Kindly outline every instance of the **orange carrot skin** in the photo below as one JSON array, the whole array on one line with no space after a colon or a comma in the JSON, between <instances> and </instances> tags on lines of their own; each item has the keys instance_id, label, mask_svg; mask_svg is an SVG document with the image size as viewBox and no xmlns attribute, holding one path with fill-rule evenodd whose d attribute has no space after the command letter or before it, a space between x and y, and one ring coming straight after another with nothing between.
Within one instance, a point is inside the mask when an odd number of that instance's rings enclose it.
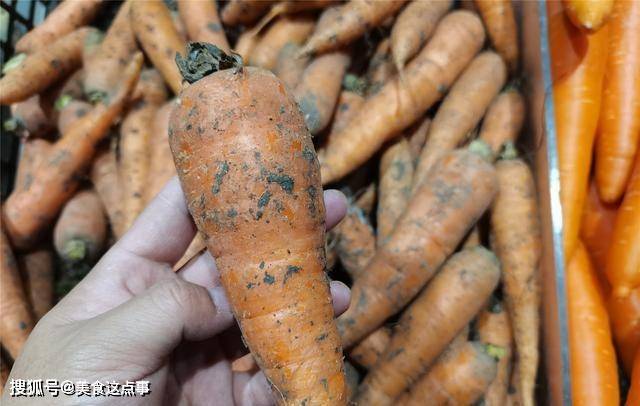
<instances>
[{"instance_id":1,"label":"orange carrot skin","mask_svg":"<svg viewBox=\"0 0 640 406\"><path fill-rule=\"evenodd\" d=\"M302 404L306 398L309 404L346 404L346 389L341 346L334 320L328 281L324 271L324 207L318 167L311 139L294 100L286 91L284 85L270 72L258 68L247 67L240 69L228 69L211 74L185 88L170 120L170 143L189 209L217 264L224 287L247 344L283 404Z\"/></svg>"},{"instance_id":2,"label":"orange carrot skin","mask_svg":"<svg viewBox=\"0 0 640 406\"><path fill-rule=\"evenodd\" d=\"M124 215L122 205L122 189L120 185L120 180L118 168L114 151L109 149L104 149L98 152L91 169L90 178L106 212L114 235L118 238L123 235L125 230L124 225Z\"/></svg>"},{"instance_id":3,"label":"orange carrot skin","mask_svg":"<svg viewBox=\"0 0 640 406\"><path fill-rule=\"evenodd\" d=\"M486 351L483 345L477 342L468 342L460 348L445 353L421 379L412 386L409 392L398 400L399 404L405 406L418 406L427 404L440 405L450 404L461 405L470 405L480 399L497 373L496 361Z\"/></svg>"},{"instance_id":4,"label":"orange carrot skin","mask_svg":"<svg viewBox=\"0 0 640 406\"><path fill-rule=\"evenodd\" d=\"M13 359L17 358L34 325L30 307L22 285L17 263L11 248L10 242L4 232L0 230L0 284L2 287L0 293L0 339L3 347Z\"/></svg>"},{"instance_id":5,"label":"orange carrot skin","mask_svg":"<svg viewBox=\"0 0 640 406\"><path fill-rule=\"evenodd\" d=\"M436 358L480 310L499 282L500 274L500 264L494 254L481 246L461 251L451 257L425 289L404 312L394 331L391 341L384 355L366 377L362 385L357 399L360 404L391 405L396 398L425 372ZM495 375L495 361L493 366Z\"/></svg>"},{"instance_id":6,"label":"orange carrot skin","mask_svg":"<svg viewBox=\"0 0 640 406\"><path fill-rule=\"evenodd\" d=\"M606 265L606 274L612 286L614 295L618 297L624 297L629 294L630 290L640 286L640 153L636 158L636 164L626 192L617 214L611 240L611 245L607 254Z\"/></svg>"},{"instance_id":7,"label":"orange carrot skin","mask_svg":"<svg viewBox=\"0 0 640 406\"><path fill-rule=\"evenodd\" d=\"M588 179L591 165L592 149L594 142L600 109L600 102L607 50L609 46L607 26L588 38L589 44L588 51L581 63L572 73L555 82L553 91L559 158L559 166L561 185L560 195L562 204L564 250L566 258L570 258L578 239L581 215L588 188ZM572 24L566 20L564 24Z\"/></svg>"},{"instance_id":8,"label":"orange carrot skin","mask_svg":"<svg viewBox=\"0 0 640 406\"><path fill-rule=\"evenodd\" d=\"M134 1L131 5L131 23L136 37L147 55L153 64L163 76L171 89L177 94L182 89L182 79L175 62L176 53L185 54L185 43L176 30L170 11L161 0L146 0L144 1Z\"/></svg>"},{"instance_id":9,"label":"orange carrot skin","mask_svg":"<svg viewBox=\"0 0 640 406\"><path fill-rule=\"evenodd\" d=\"M468 133L478 124L493 99L505 83L507 74L506 66L500 56L496 53L489 51L480 54L473 60L453 85L450 91L440 106L431 124L428 137L418 162L414 177L414 189L418 187L436 161L448 151L457 147Z\"/></svg>"},{"instance_id":10,"label":"orange carrot skin","mask_svg":"<svg viewBox=\"0 0 640 406\"><path fill-rule=\"evenodd\" d=\"M562 2L558 1L548 1L546 5L549 22L549 27L548 31L551 56L551 63L552 77L554 83L568 75L578 67L584 58L588 49L588 35L571 23L563 8Z\"/></svg>"},{"instance_id":11,"label":"orange carrot skin","mask_svg":"<svg viewBox=\"0 0 640 406\"><path fill-rule=\"evenodd\" d=\"M369 62L366 75L367 79L369 83L366 94L369 97L379 92L382 87L392 78L397 74L397 70L393 62L391 52L391 40L385 37L378 45L374 53Z\"/></svg>"},{"instance_id":12,"label":"orange carrot skin","mask_svg":"<svg viewBox=\"0 0 640 406\"><path fill-rule=\"evenodd\" d=\"M640 404L640 352L638 352L634 358L633 371L631 378L631 386L627 396L626 406L631 406L635 405Z\"/></svg>"},{"instance_id":13,"label":"orange carrot skin","mask_svg":"<svg viewBox=\"0 0 640 406\"><path fill-rule=\"evenodd\" d=\"M610 21L608 25L610 33L608 41L609 53L606 63L606 70L602 104L596 150L596 159L595 174L600 196L606 202L615 202L622 196L632 171L634 160L640 145L640 46L637 41L640 22L640 3L636 1L616 1Z\"/></svg>"},{"instance_id":14,"label":"orange carrot skin","mask_svg":"<svg viewBox=\"0 0 640 406\"><path fill-rule=\"evenodd\" d=\"M204 240L204 236L201 232L197 232L181 258L174 264L173 269L176 273L178 271L192 259L201 253L206 249L206 243Z\"/></svg>"},{"instance_id":15,"label":"orange carrot skin","mask_svg":"<svg viewBox=\"0 0 640 406\"><path fill-rule=\"evenodd\" d=\"M573 24L582 29L593 32L601 28L608 20L612 12L614 4L614 0L563 0L565 11Z\"/></svg>"},{"instance_id":16,"label":"orange carrot skin","mask_svg":"<svg viewBox=\"0 0 640 406\"><path fill-rule=\"evenodd\" d=\"M620 401L616 356L612 340L609 320L604 302L600 294L596 275L583 244L579 242L566 270L567 276L569 342L570 356L572 401L577 405L617 405Z\"/></svg>"},{"instance_id":17,"label":"orange carrot skin","mask_svg":"<svg viewBox=\"0 0 640 406\"><path fill-rule=\"evenodd\" d=\"M300 45L293 43L287 43L279 52L275 68L274 68L273 72L284 82L288 89L295 89L299 82L309 61L309 57L296 57L299 52Z\"/></svg>"},{"instance_id":18,"label":"orange carrot skin","mask_svg":"<svg viewBox=\"0 0 640 406\"><path fill-rule=\"evenodd\" d=\"M40 51L30 55L18 66L7 73L0 81L0 103L5 105L25 100L35 94L40 93L61 78L67 75L80 66L82 59L82 52L85 38L91 33L95 33L96 29L84 27L70 33L50 44Z\"/></svg>"},{"instance_id":19,"label":"orange carrot skin","mask_svg":"<svg viewBox=\"0 0 640 406\"><path fill-rule=\"evenodd\" d=\"M233 48L234 52L238 54L242 57L243 61L248 61L251 54L253 50L256 46L260 39L259 35L251 30L245 30L239 37L235 44Z\"/></svg>"},{"instance_id":20,"label":"orange carrot skin","mask_svg":"<svg viewBox=\"0 0 640 406\"><path fill-rule=\"evenodd\" d=\"M97 13L103 0L71 0L57 6L47 17L42 23L26 34L16 43L15 48L17 52L33 53L42 49L46 49L51 43L78 28L91 22Z\"/></svg>"},{"instance_id":21,"label":"orange carrot skin","mask_svg":"<svg viewBox=\"0 0 640 406\"><path fill-rule=\"evenodd\" d=\"M52 128L51 121L48 116L50 112L48 106L43 105L42 101L43 98L39 95L35 95L23 101L11 105L11 115L13 119L17 120L18 127L26 132L26 137L36 137L45 136Z\"/></svg>"},{"instance_id":22,"label":"orange carrot skin","mask_svg":"<svg viewBox=\"0 0 640 406\"><path fill-rule=\"evenodd\" d=\"M47 155L51 148L51 143L48 141L40 139L34 139L32 140L27 140L22 142L22 151L19 159L14 186L14 190L27 190L33 181L34 173L42 162L46 160Z\"/></svg>"},{"instance_id":23,"label":"orange carrot skin","mask_svg":"<svg viewBox=\"0 0 640 406\"><path fill-rule=\"evenodd\" d=\"M217 8L217 1L186 0L186 1L177 1L179 14L186 28L188 35L190 41L212 43L225 51L229 51L229 44L219 18Z\"/></svg>"},{"instance_id":24,"label":"orange carrot skin","mask_svg":"<svg viewBox=\"0 0 640 406\"><path fill-rule=\"evenodd\" d=\"M351 277L355 279L362 273L375 254L375 232L368 219L362 209L356 205L349 205L347 213L339 225L331 231L331 235L335 243L335 250L344 268Z\"/></svg>"},{"instance_id":25,"label":"orange carrot skin","mask_svg":"<svg viewBox=\"0 0 640 406\"><path fill-rule=\"evenodd\" d=\"M241 24L245 25L253 23L264 14L273 3L271 0L233 0L228 2L221 14L221 19L225 25L233 26Z\"/></svg>"},{"instance_id":26,"label":"orange carrot skin","mask_svg":"<svg viewBox=\"0 0 640 406\"><path fill-rule=\"evenodd\" d=\"M630 376L634 357L640 344L640 288L636 288L625 298L617 298L611 294L608 298L607 305L609 317L614 339L618 352L619 359L621 360L623 369Z\"/></svg>"},{"instance_id":27,"label":"orange carrot skin","mask_svg":"<svg viewBox=\"0 0 640 406\"><path fill-rule=\"evenodd\" d=\"M169 119L170 113L176 101L169 101L162 106L156 113L151 136L150 147L150 164L147 185L145 189L145 204L151 201L162 189L171 178L176 175L176 171L175 166L169 145Z\"/></svg>"},{"instance_id":28,"label":"orange carrot skin","mask_svg":"<svg viewBox=\"0 0 640 406\"><path fill-rule=\"evenodd\" d=\"M351 346L379 326L390 316L402 309L422 288L456 247L471 227L489 205L497 190L494 168L475 153L464 150L456 150L446 155L437 165L437 169L432 172L410 202L404 214L399 220L388 242L379 248L371 262L352 286L352 303L359 304L350 307L337 321L345 348ZM381 286L385 293L381 295Z\"/></svg>"},{"instance_id":29,"label":"orange carrot skin","mask_svg":"<svg viewBox=\"0 0 640 406\"><path fill-rule=\"evenodd\" d=\"M52 307L54 303L54 260L51 250L46 248L39 248L18 258L21 270L26 278L26 292L31 304L36 321L43 317Z\"/></svg>"},{"instance_id":30,"label":"orange carrot skin","mask_svg":"<svg viewBox=\"0 0 640 406\"><path fill-rule=\"evenodd\" d=\"M17 248L26 248L39 238L41 233L50 225L66 201L73 196L78 184L76 174L88 166L95 152L95 146L107 133L112 123L119 115L139 75L143 58L139 52L128 67L119 92L109 105L99 104L89 113L77 121L76 126L54 144L48 158L37 170L29 189L25 191L15 191L6 201L3 208L4 227L10 239Z\"/></svg>"},{"instance_id":31,"label":"orange carrot skin","mask_svg":"<svg viewBox=\"0 0 640 406\"><path fill-rule=\"evenodd\" d=\"M251 52L249 59L250 65L261 67L267 69L272 69L276 67L278 55L285 45L291 43L301 45L311 33L315 25L314 19L308 15L304 14L297 16L284 16L274 22L272 26L264 33Z\"/></svg>"},{"instance_id":32,"label":"orange carrot skin","mask_svg":"<svg viewBox=\"0 0 640 406\"><path fill-rule=\"evenodd\" d=\"M517 89L512 89L501 92L492 102L487 111L483 120L479 135L479 139L484 141L490 146L495 160L507 141L515 142L523 127L525 115L525 103L522 95Z\"/></svg>"},{"instance_id":33,"label":"orange carrot skin","mask_svg":"<svg viewBox=\"0 0 640 406\"><path fill-rule=\"evenodd\" d=\"M423 147L424 147L431 123L431 119L428 117L424 117L422 120L415 124L407 130L406 135L409 141L410 151L412 157L412 161L415 167L420 155Z\"/></svg>"},{"instance_id":34,"label":"orange carrot skin","mask_svg":"<svg viewBox=\"0 0 640 406\"><path fill-rule=\"evenodd\" d=\"M92 105L87 102L79 100L71 100L60 112L57 124L58 132L62 135L66 134L73 126L76 121L85 116L91 111Z\"/></svg>"},{"instance_id":35,"label":"orange carrot skin","mask_svg":"<svg viewBox=\"0 0 640 406\"><path fill-rule=\"evenodd\" d=\"M319 157L325 153L326 149L332 149L331 144L335 142L337 134L339 134L358 113L360 109L365 102L365 98L357 93L346 90L343 90L340 94L333 118L328 131L324 145L318 152Z\"/></svg>"},{"instance_id":36,"label":"orange carrot skin","mask_svg":"<svg viewBox=\"0 0 640 406\"><path fill-rule=\"evenodd\" d=\"M493 45L497 51L504 59L512 73L517 70L519 60L518 32L513 7L511 0L475 0L474 3L484 22L489 36Z\"/></svg>"},{"instance_id":37,"label":"orange carrot skin","mask_svg":"<svg viewBox=\"0 0 640 406\"><path fill-rule=\"evenodd\" d=\"M360 112L340 134L331 150L327 149L321 164L322 180L325 185L341 178L370 158L382 145L385 141L394 136L420 118L428 108L437 102L479 50L484 40L484 30L478 17L466 11L455 11L444 17L436 29L431 40L404 70L404 80L395 79L390 81L376 94L367 100Z\"/></svg>"},{"instance_id":38,"label":"orange carrot skin","mask_svg":"<svg viewBox=\"0 0 640 406\"><path fill-rule=\"evenodd\" d=\"M381 327L370 334L365 338L349 352L349 356L359 365L367 369L371 369L377 363L379 359L384 353L391 339L391 330L386 327Z\"/></svg>"}]
</instances>

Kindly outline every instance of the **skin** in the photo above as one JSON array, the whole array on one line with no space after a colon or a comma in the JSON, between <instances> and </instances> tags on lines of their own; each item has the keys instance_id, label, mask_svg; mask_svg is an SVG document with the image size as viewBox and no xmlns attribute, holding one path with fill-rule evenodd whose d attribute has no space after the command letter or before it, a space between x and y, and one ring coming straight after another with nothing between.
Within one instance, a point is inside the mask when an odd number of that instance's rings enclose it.
<instances>
[{"instance_id":1,"label":"skin","mask_svg":"<svg viewBox=\"0 0 640 406\"><path fill-rule=\"evenodd\" d=\"M262 373L232 373L231 361L246 352L235 324L226 295L220 284L220 276L213 258L207 253L176 274L170 266L180 257L195 234L195 227L188 212L185 198L178 181L174 178L146 209L135 224L105 255L89 274L41 320L30 337L23 353L15 362L11 377L25 379L46 376L59 378L76 377L92 382L96 380L149 380L152 394L130 399L131 404L142 405L173 404L205 404L216 398L217 404L270 405L275 400ZM326 191L327 227L333 227L345 213L345 198L336 191ZM47 405L69 404L70 399L76 404L112 404L112 398L73 398L48 396ZM336 281L332 286L334 306L337 314L345 309L349 301L348 288ZM29 403L32 399L11 397L5 392L2 404L17 405Z\"/></svg>"}]
</instances>

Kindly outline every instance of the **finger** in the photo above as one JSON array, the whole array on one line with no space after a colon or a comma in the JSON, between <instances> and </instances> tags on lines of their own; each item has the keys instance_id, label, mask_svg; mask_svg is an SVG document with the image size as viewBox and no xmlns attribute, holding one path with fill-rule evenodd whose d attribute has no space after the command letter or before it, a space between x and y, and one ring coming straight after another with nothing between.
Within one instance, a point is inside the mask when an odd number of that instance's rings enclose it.
<instances>
[{"instance_id":1,"label":"finger","mask_svg":"<svg viewBox=\"0 0 640 406\"><path fill-rule=\"evenodd\" d=\"M340 315L346 311L349 306L350 300L350 289L343 283L339 281L331 281L330 288L332 298L333 302L334 313L336 317Z\"/></svg>"},{"instance_id":2,"label":"finger","mask_svg":"<svg viewBox=\"0 0 640 406\"><path fill-rule=\"evenodd\" d=\"M234 374L234 396L239 405L266 406L274 404L274 393L272 392L269 384L262 372L258 372L252 375L245 373L240 373Z\"/></svg>"},{"instance_id":3,"label":"finger","mask_svg":"<svg viewBox=\"0 0 640 406\"><path fill-rule=\"evenodd\" d=\"M326 212L326 229L329 230L339 223L345 215L347 210L347 200L343 193L337 190L332 189L324 191L324 197Z\"/></svg>"}]
</instances>

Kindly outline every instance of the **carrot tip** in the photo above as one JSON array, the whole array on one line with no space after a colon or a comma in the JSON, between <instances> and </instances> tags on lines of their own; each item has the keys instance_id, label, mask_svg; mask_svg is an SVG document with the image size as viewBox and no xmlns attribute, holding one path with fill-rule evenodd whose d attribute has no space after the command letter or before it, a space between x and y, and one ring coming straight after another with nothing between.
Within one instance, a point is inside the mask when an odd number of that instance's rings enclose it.
<instances>
[{"instance_id":1,"label":"carrot tip","mask_svg":"<svg viewBox=\"0 0 640 406\"><path fill-rule=\"evenodd\" d=\"M234 68L239 69L243 67L243 61L241 56L232 52L230 56L216 46L208 43L200 42L192 42L187 45L186 57L183 57L179 52L174 59L182 76L188 83L193 83L217 71Z\"/></svg>"},{"instance_id":2,"label":"carrot tip","mask_svg":"<svg viewBox=\"0 0 640 406\"><path fill-rule=\"evenodd\" d=\"M502 153L500 154L500 158L503 160L510 160L518 158L518 152L513 141L508 141L504 144Z\"/></svg>"},{"instance_id":3,"label":"carrot tip","mask_svg":"<svg viewBox=\"0 0 640 406\"><path fill-rule=\"evenodd\" d=\"M485 344L484 347L485 352L492 357L497 361L498 361L506 355L506 349L500 346L495 345L491 344Z\"/></svg>"}]
</instances>

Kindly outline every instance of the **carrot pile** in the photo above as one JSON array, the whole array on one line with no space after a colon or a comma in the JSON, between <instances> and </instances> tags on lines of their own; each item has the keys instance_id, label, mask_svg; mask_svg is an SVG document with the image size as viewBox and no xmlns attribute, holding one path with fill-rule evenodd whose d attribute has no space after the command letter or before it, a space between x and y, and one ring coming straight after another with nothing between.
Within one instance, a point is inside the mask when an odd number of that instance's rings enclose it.
<instances>
[{"instance_id":1,"label":"carrot pile","mask_svg":"<svg viewBox=\"0 0 640 406\"><path fill-rule=\"evenodd\" d=\"M40 25L15 45L20 53L6 65L0 83L0 103L11 107L12 117L4 126L21 137L21 157L12 194L2 203L0 327L4 358L16 358L34 325L136 221L138 216L172 176L179 177L198 232L174 271L209 249L250 353L232 364L239 372L262 368L279 404L445 405L536 405L540 376L542 234L535 178L519 138L525 123L526 103L520 85L520 47L517 12L510 0L437 1L233 0L123 1L67 0ZM565 0L567 17L560 2L550 2L555 107L559 147L572 366L574 399L619 400L616 348L625 374L639 378L640 306L640 53L632 51L640 24L640 2ZM334 229L326 231L322 186L341 189L348 197L347 215ZM327 276L351 286L351 305L337 320L333 313ZM107 7L115 17L104 34L92 26Z\"/></svg>"}]
</instances>

